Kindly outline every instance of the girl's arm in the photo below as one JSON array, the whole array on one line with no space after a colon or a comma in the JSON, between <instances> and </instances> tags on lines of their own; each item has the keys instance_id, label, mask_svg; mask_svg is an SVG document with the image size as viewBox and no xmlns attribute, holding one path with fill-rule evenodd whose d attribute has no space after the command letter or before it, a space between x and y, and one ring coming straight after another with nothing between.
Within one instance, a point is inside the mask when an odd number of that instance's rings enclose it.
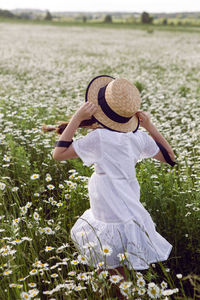
<instances>
[{"instance_id":1,"label":"girl's arm","mask_svg":"<svg viewBox=\"0 0 200 300\"><path fill-rule=\"evenodd\" d=\"M75 133L81 122L84 120L90 119L97 109L97 107L94 103L86 102L81 106L73 116L68 125L60 137L58 141L71 141L74 136ZM53 158L60 161L78 157L75 151L74 150L72 145L71 145L67 148L59 147L55 147L54 151L53 152Z\"/></svg>"},{"instance_id":2,"label":"girl's arm","mask_svg":"<svg viewBox=\"0 0 200 300\"><path fill-rule=\"evenodd\" d=\"M172 161L176 160L175 159L175 155L170 145L158 130L155 125L151 122L149 115L145 112L141 111L138 111L137 114L138 118L139 116L140 125L146 129L150 134L154 140L162 145L167 151ZM166 161L161 152L160 150L156 156L155 154L154 158L163 162L167 162Z\"/></svg>"}]
</instances>

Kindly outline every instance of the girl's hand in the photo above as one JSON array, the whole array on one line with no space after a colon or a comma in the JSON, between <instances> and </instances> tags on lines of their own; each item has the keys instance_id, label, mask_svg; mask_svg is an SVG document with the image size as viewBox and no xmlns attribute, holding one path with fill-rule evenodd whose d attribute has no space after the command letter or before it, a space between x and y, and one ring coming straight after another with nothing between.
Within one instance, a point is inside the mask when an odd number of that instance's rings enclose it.
<instances>
[{"instance_id":1,"label":"girl's hand","mask_svg":"<svg viewBox=\"0 0 200 300\"><path fill-rule=\"evenodd\" d=\"M138 116L140 125L146 129L148 129L149 128L151 124L150 116L147 112L141 111L139 111L135 114Z\"/></svg>"},{"instance_id":2,"label":"girl's hand","mask_svg":"<svg viewBox=\"0 0 200 300\"><path fill-rule=\"evenodd\" d=\"M85 103L76 111L75 116L81 121L91 119L92 115L97 111L97 105L94 104L90 102L87 102Z\"/></svg>"}]
</instances>

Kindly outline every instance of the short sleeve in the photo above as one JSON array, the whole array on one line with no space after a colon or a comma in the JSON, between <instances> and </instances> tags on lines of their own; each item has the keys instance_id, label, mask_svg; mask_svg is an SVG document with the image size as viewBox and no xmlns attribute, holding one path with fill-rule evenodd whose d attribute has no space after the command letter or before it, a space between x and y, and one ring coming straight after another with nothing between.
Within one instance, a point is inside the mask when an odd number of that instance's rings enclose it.
<instances>
[{"instance_id":1,"label":"short sleeve","mask_svg":"<svg viewBox=\"0 0 200 300\"><path fill-rule=\"evenodd\" d=\"M76 153L80 158L86 166L89 166L93 164L93 163L97 163L100 160L101 156L100 137L100 135L97 128L97 130L93 130L93 131L89 133L85 136L84 137L74 141L72 144L73 147Z\"/></svg>"},{"instance_id":2,"label":"short sleeve","mask_svg":"<svg viewBox=\"0 0 200 300\"><path fill-rule=\"evenodd\" d=\"M141 139L140 140L141 142L140 147L141 145L141 150L140 159L149 158L154 157L160 150L153 138L146 133L141 131L140 134Z\"/></svg>"}]
</instances>

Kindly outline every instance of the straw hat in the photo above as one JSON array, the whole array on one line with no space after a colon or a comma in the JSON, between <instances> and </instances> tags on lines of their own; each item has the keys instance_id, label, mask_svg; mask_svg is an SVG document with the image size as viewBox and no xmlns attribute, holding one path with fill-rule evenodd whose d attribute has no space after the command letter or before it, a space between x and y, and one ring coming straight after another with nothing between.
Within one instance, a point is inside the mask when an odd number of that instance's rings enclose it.
<instances>
[{"instance_id":1,"label":"straw hat","mask_svg":"<svg viewBox=\"0 0 200 300\"><path fill-rule=\"evenodd\" d=\"M139 126L139 121L136 112L140 109L141 99L140 94L137 88L131 83L128 80L119 78L116 79L110 76L106 75L102 75L96 77L91 80L87 88L85 96L85 101L92 102L98 105L98 109L93 118L100 124L104 127L111 130L122 132L136 131Z\"/></svg>"}]
</instances>

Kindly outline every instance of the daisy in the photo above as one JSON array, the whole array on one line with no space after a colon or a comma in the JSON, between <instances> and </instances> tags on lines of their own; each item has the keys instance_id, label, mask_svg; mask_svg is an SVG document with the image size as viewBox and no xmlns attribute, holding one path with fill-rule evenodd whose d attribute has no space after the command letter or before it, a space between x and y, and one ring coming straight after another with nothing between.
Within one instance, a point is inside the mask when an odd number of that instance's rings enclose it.
<instances>
[{"instance_id":1,"label":"daisy","mask_svg":"<svg viewBox=\"0 0 200 300\"><path fill-rule=\"evenodd\" d=\"M98 267L100 268L104 266L104 262L102 262L104 261L100 262L97 264L97 268Z\"/></svg>"},{"instance_id":2,"label":"daisy","mask_svg":"<svg viewBox=\"0 0 200 300\"><path fill-rule=\"evenodd\" d=\"M33 174L30 178L31 180L35 180L39 178L39 174Z\"/></svg>"},{"instance_id":3,"label":"daisy","mask_svg":"<svg viewBox=\"0 0 200 300\"><path fill-rule=\"evenodd\" d=\"M29 290L30 297L32 298L38 295L39 291L38 289L31 289L33 290Z\"/></svg>"},{"instance_id":4,"label":"daisy","mask_svg":"<svg viewBox=\"0 0 200 300\"><path fill-rule=\"evenodd\" d=\"M182 274L176 274L176 276L178 279L182 279L183 275L182 277Z\"/></svg>"},{"instance_id":5,"label":"daisy","mask_svg":"<svg viewBox=\"0 0 200 300\"><path fill-rule=\"evenodd\" d=\"M39 214L36 212L34 212L33 217L37 222L39 219Z\"/></svg>"},{"instance_id":6,"label":"daisy","mask_svg":"<svg viewBox=\"0 0 200 300\"><path fill-rule=\"evenodd\" d=\"M145 285L146 284L144 279L142 278L138 278L137 281L137 286L140 288L144 287Z\"/></svg>"},{"instance_id":7,"label":"daisy","mask_svg":"<svg viewBox=\"0 0 200 300\"><path fill-rule=\"evenodd\" d=\"M125 281L121 283L119 287L119 288L124 290L130 288L132 284L133 283L129 281Z\"/></svg>"},{"instance_id":8,"label":"daisy","mask_svg":"<svg viewBox=\"0 0 200 300\"><path fill-rule=\"evenodd\" d=\"M110 276L109 280L113 283L117 283L121 280L123 279L122 276L117 275L113 275L111 276Z\"/></svg>"},{"instance_id":9,"label":"daisy","mask_svg":"<svg viewBox=\"0 0 200 300\"><path fill-rule=\"evenodd\" d=\"M161 282L161 287L162 289L166 289L168 284L164 281Z\"/></svg>"},{"instance_id":10,"label":"daisy","mask_svg":"<svg viewBox=\"0 0 200 300\"><path fill-rule=\"evenodd\" d=\"M85 273L81 273L77 275L77 279L80 280L87 280L88 278Z\"/></svg>"},{"instance_id":11,"label":"daisy","mask_svg":"<svg viewBox=\"0 0 200 300\"><path fill-rule=\"evenodd\" d=\"M110 256L113 251L111 247L107 245L103 245L102 248L101 253L105 255L106 256Z\"/></svg>"},{"instance_id":12,"label":"daisy","mask_svg":"<svg viewBox=\"0 0 200 300\"><path fill-rule=\"evenodd\" d=\"M13 187L12 190L13 192L17 192L19 188L20 187Z\"/></svg>"},{"instance_id":13,"label":"daisy","mask_svg":"<svg viewBox=\"0 0 200 300\"><path fill-rule=\"evenodd\" d=\"M154 284L153 286L149 286L148 284L148 288L147 292L150 297L150 298L155 299L160 298L160 290L158 286Z\"/></svg>"},{"instance_id":14,"label":"daisy","mask_svg":"<svg viewBox=\"0 0 200 300\"><path fill-rule=\"evenodd\" d=\"M79 262L83 264L87 264L87 260L85 256L81 255L77 255L79 256L77 258Z\"/></svg>"},{"instance_id":15,"label":"daisy","mask_svg":"<svg viewBox=\"0 0 200 300\"><path fill-rule=\"evenodd\" d=\"M52 178L49 174L48 177L47 175L45 180L48 182L49 182L53 179Z\"/></svg>"},{"instance_id":16,"label":"daisy","mask_svg":"<svg viewBox=\"0 0 200 300\"><path fill-rule=\"evenodd\" d=\"M58 274L54 273L52 274L51 275L52 278L57 278L58 276Z\"/></svg>"},{"instance_id":17,"label":"daisy","mask_svg":"<svg viewBox=\"0 0 200 300\"><path fill-rule=\"evenodd\" d=\"M128 256L128 253L126 252L124 253L120 253L116 256L119 257L120 261L121 261L125 260Z\"/></svg>"},{"instance_id":18,"label":"daisy","mask_svg":"<svg viewBox=\"0 0 200 300\"><path fill-rule=\"evenodd\" d=\"M80 263L79 262L78 260L72 260L71 263L72 265L76 265Z\"/></svg>"},{"instance_id":19,"label":"daisy","mask_svg":"<svg viewBox=\"0 0 200 300\"><path fill-rule=\"evenodd\" d=\"M22 292L21 295L22 300L23 299L30 300L31 298L32 297L28 294L30 293L24 292Z\"/></svg>"},{"instance_id":20,"label":"daisy","mask_svg":"<svg viewBox=\"0 0 200 300\"><path fill-rule=\"evenodd\" d=\"M32 283L28 283L28 286L33 288L36 287L36 283L30 282Z\"/></svg>"},{"instance_id":21,"label":"daisy","mask_svg":"<svg viewBox=\"0 0 200 300\"><path fill-rule=\"evenodd\" d=\"M47 252L52 251L54 248L55 247L47 246L46 245L45 252Z\"/></svg>"},{"instance_id":22,"label":"daisy","mask_svg":"<svg viewBox=\"0 0 200 300\"><path fill-rule=\"evenodd\" d=\"M103 279L107 278L108 274L109 274L108 271L101 271L101 273L97 276L101 279L102 279L105 278Z\"/></svg>"},{"instance_id":23,"label":"daisy","mask_svg":"<svg viewBox=\"0 0 200 300\"><path fill-rule=\"evenodd\" d=\"M59 184L59 188L63 189L64 187L64 185L63 184Z\"/></svg>"},{"instance_id":24,"label":"daisy","mask_svg":"<svg viewBox=\"0 0 200 300\"><path fill-rule=\"evenodd\" d=\"M71 276L75 276L76 274L76 272L75 271L72 271L68 272L68 275Z\"/></svg>"},{"instance_id":25,"label":"daisy","mask_svg":"<svg viewBox=\"0 0 200 300\"><path fill-rule=\"evenodd\" d=\"M51 185L49 185L46 187L50 190L52 190L56 187L55 186L50 184Z\"/></svg>"},{"instance_id":26,"label":"daisy","mask_svg":"<svg viewBox=\"0 0 200 300\"><path fill-rule=\"evenodd\" d=\"M146 289L144 288L140 288L138 291L139 296L140 295L144 295L146 291Z\"/></svg>"},{"instance_id":27,"label":"daisy","mask_svg":"<svg viewBox=\"0 0 200 300\"><path fill-rule=\"evenodd\" d=\"M10 286L8 287L12 288L17 287L17 284L13 283L12 283L8 285Z\"/></svg>"},{"instance_id":28,"label":"daisy","mask_svg":"<svg viewBox=\"0 0 200 300\"><path fill-rule=\"evenodd\" d=\"M38 270L34 269L30 271L29 274L32 275L36 275L38 272Z\"/></svg>"},{"instance_id":29,"label":"daisy","mask_svg":"<svg viewBox=\"0 0 200 300\"><path fill-rule=\"evenodd\" d=\"M44 230L45 233L49 235L54 234L54 231L49 227L45 227Z\"/></svg>"},{"instance_id":30,"label":"daisy","mask_svg":"<svg viewBox=\"0 0 200 300\"><path fill-rule=\"evenodd\" d=\"M12 274L12 270L7 270L3 272L4 277L5 276L9 276L8 275Z\"/></svg>"}]
</instances>

